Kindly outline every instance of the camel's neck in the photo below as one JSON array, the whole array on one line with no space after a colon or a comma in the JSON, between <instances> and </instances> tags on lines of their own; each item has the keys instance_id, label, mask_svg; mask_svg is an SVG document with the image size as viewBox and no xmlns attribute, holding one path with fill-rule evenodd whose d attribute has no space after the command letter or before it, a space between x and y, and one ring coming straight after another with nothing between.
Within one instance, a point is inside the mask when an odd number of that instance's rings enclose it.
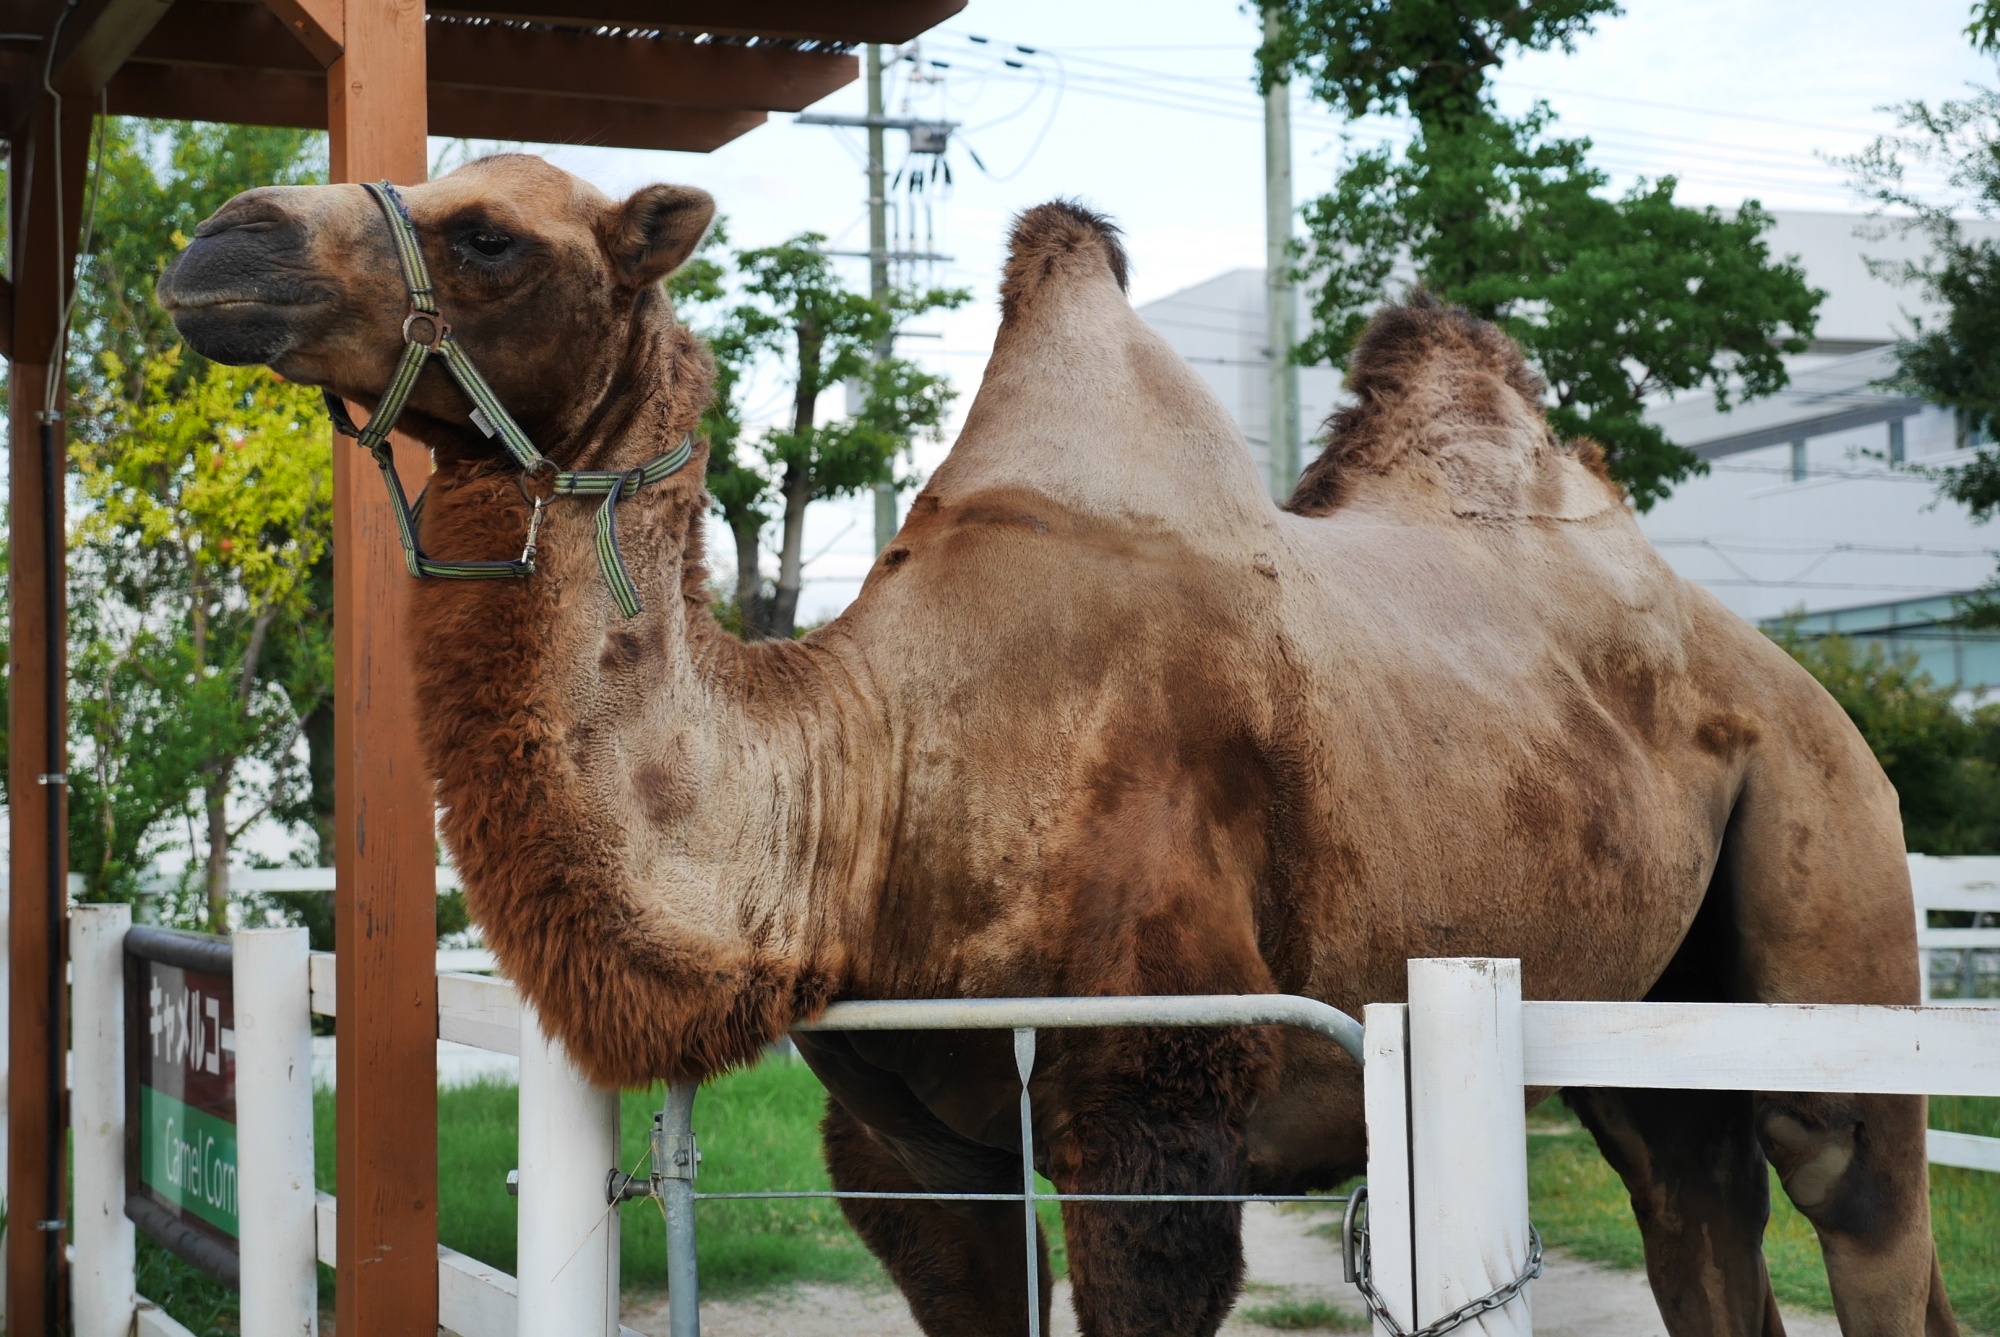
<instances>
[{"instance_id":1,"label":"camel's neck","mask_svg":"<svg viewBox=\"0 0 2000 1337\"><path fill-rule=\"evenodd\" d=\"M860 822L851 795L884 792L874 785L828 784L824 739L837 730L855 768L861 712L835 645L742 645L713 624L701 554L701 457L682 474L619 505L617 538L646 610L628 621L613 604L597 563L591 502L553 502L542 527L537 575L525 581L430 581L418 587L412 629L422 733L438 784L444 835L461 869L474 911L501 963L591 1076L628 1083L704 1072L747 1059L825 997L841 965L837 931L855 868L823 866L822 850L854 848ZM628 365L607 382L627 400L580 416L605 425L564 452L587 467L627 467L665 450L692 426L708 389L708 363L692 339L670 323L644 332ZM425 545L437 555L492 556L520 546L526 508L511 476L464 465L439 471L425 518Z\"/></svg>"}]
</instances>

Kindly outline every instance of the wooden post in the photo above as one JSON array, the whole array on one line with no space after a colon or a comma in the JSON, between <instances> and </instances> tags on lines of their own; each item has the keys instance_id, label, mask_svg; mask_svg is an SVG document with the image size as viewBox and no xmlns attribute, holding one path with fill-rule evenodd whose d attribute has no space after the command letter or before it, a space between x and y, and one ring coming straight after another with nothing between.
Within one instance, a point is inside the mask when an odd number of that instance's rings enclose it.
<instances>
[{"instance_id":1,"label":"wooden post","mask_svg":"<svg viewBox=\"0 0 2000 1337\"><path fill-rule=\"evenodd\" d=\"M124 940L132 919L129 905L78 905L71 919L73 998L73 1068L74 1244L72 1313L75 1337L128 1337L135 1317L135 1225L126 1216L126 1160Z\"/></svg>"},{"instance_id":2,"label":"wooden post","mask_svg":"<svg viewBox=\"0 0 2000 1337\"><path fill-rule=\"evenodd\" d=\"M334 454L334 542L336 767L337 1129L337 1322L339 1331L377 1337L435 1337L438 1315L435 916L436 892L432 787L416 748L402 625L410 584L377 470L356 448L337 439ZM327 73L331 180L418 182L427 177L425 36L423 0L347 0L343 6L314 5L329 23L338 8L342 49ZM399 440L406 478L420 481L425 468L421 451ZM379 263L395 264L386 234Z\"/></svg>"},{"instance_id":3,"label":"wooden post","mask_svg":"<svg viewBox=\"0 0 2000 1337\"><path fill-rule=\"evenodd\" d=\"M1525 1129L1523 1020L1519 961L1510 959L1450 958L1408 961L1409 1126L1412 1151L1411 1200L1415 1247L1415 1321L1427 1325L1515 1280L1529 1254ZM1467 1322L1461 1330L1472 1337L1527 1337L1531 1330L1529 1295L1524 1291L1502 1306Z\"/></svg>"},{"instance_id":4,"label":"wooden post","mask_svg":"<svg viewBox=\"0 0 2000 1337\"><path fill-rule=\"evenodd\" d=\"M18 1337L57 1333L66 1323L64 1130L67 1118L63 1061L67 862L65 830L66 674L64 599L66 580L62 484L67 449L62 423L51 422L54 478L45 469L41 413L74 260L94 106L90 98L71 97L62 104L59 173L55 105L43 94L11 144L9 273L13 294L9 424L10 644L10 867L7 1300L8 1332Z\"/></svg>"},{"instance_id":5,"label":"wooden post","mask_svg":"<svg viewBox=\"0 0 2000 1337\"><path fill-rule=\"evenodd\" d=\"M1404 1330L1415 1329L1410 1189L1408 1007L1404 1004L1368 1004L1364 1011L1364 1106L1367 1129L1367 1217L1372 1284L1397 1322ZM1372 1323L1377 1337L1393 1337L1392 1331L1377 1318Z\"/></svg>"},{"instance_id":6,"label":"wooden post","mask_svg":"<svg viewBox=\"0 0 2000 1337\"><path fill-rule=\"evenodd\" d=\"M619 1337L619 1216L604 1202L608 1175L618 1162L619 1093L594 1088L577 1072L562 1048L542 1031L535 1010L523 1000L520 1006L518 1148L519 1182L517 1226L517 1333L522 1337L560 1333L583 1337Z\"/></svg>"},{"instance_id":7,"label":"wooden post","mask_svg":"<svg viewBox=\"0 0 2000 1337\"><path fill-rule=\"evenodd\" d=\"M315 1337L318 1332L316 1212L308 933L301 928L241 929L232 936L232 953L237 1086L236 1091L241 1332L254 1337Z\"/></svg>"}]
</instances>

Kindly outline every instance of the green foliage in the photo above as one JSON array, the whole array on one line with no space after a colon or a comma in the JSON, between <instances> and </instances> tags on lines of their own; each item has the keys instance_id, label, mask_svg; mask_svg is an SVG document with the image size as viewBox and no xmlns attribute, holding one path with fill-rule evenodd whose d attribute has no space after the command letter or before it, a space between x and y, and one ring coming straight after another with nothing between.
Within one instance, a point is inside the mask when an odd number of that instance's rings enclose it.
<instances>
[{"instance_id":1,"label":"green foliage","mask_svg":"<svg viewBox=\"0 0 2000 1337\"><path fill-rule=\"evenodd\" d=\"M1617 0L1284 0L1278 38L1259 50L1265 76L1287 71L1305 75L1315 96L1355 117L1405 108L1427 124L1477 117L1485 110L1486 73L1500 65L1510 47L1526 51L1573 50L1575 39L1589 33L1594 19L1621 13Z\"/></svg>"},{"instance_id":2,"label":"green foliage","mask_svg":"<svg viewBox=\"0 0 2000 1337\"><path fill-rule=\"evenodd\" d=\"M1828 690L1856 725L1898 793L1908 849L1929 854L1982 854L2000 851L2000 705L1986 705L1967 714L1954 705L1954 691L1917 670L1912 656L1890 657L1879 644L1860 644L1835 635L1807 640L1786 629L1775 639Z\"/></svg>"},{"instance_id":3,"label":"green foliage","mask_svg":"<svg viewBox=\"0 0 2000 1337\"><path fill-rule=\"evenodd\" d=\"M1929 254L1920 260L1871 264L1877 275L1915 289L1944 309L1941 319L1929 324L1915 317L1910 335L1898 341L1895 387L1958 411L1965 426L2000 433L2000 358L1993 352L2000 337L2000 244L1967 233L1965 219L2000 217L2000 90L1975 89L1971 96L1930 104L1920 99L1897 107L1899 133L1878 138L1864 151L1844 160L1855 181L1882 209L1900 216L1880 226L1916 234L1928 243ZM1943 495L1967 505L1979 520L1988 519L2000 503L2000 459L1990 447L1965 466L1938 471ZM1911 171L1946 182L1942 195L1932 197L1910 183ZM1985 50L1989 45L1992 9L1983 6L1972 33Z\"/></svg>"},{"instance_id":4,"label":"green foliage","mask_svg":"<svg viewBox=\"0 0 2000 1337\"><path fill-rule=\"evenodd\" d=\"M185 367L179 348L147 356L136 403L122 397L126 378L114 352L102 356L112 391L92 406L92 426L74 449L84 503L71 538L83 614L78 620L72 845L75 863L98 898L126 899L168 825L200 791L211 855L223 855L248 822L225 811L230 799L251 799L253 820L272 809L274 795L296 780L300 718L326 693L331 677L327 627L309 598L312 573L325 558L331 518L330 434L316 395L257 368ZM310 651L292 656L290 680L273 679L263 657L274 634ZM258 761L277 781L245 789L243 763ZM210 926L222 924L211 887Z\"/></svg>"},{"instance_id":5,"label":"green foliage","mask_svg":"<svg viewBox=\"0 0 2000 1337\"><path fill-rule=\"evenodd\" d=\"M1568 48L1598 14L1617 12L1606 0L1554 0L1549 4L1393 5L1386 0L1291 0L1284 36L1261 52L1268 71L1303 72L1318 95L1351 111L1408 111L1418 130L1405 152L1382 149L1353 153L1328 193L1306 204L1301 276L1314 282L1314 331L1300 344L1299 360L1343 365L1359 333L1406 266L1436 295L1502 325L1549 384L1550 418L1559 434L1598 440L1635 505L1646 510L1700 463L1643 418L1643 400L1665 393L1707 391L1721 408L1773 393L1787 382L1781 354L1807 348L1820 296L1796 265L1773 260L1763 237L1772 220L1753 200L1731 215L1676 204L1671 176L1608 198L1606 175L1588 163L1589 140L1552 136L1553 114L1540 104L1518 121L1499 116L1486 98L1485 79L1507 49Z\"/></svg>"},{"instance_id":6,"label":"green foliage","mask_svg":"<svg viewBox=\"0 0 2000 1337\"><path fill-rule=\"evenodd\" d=\"M718 366L717 394L702 423L710 441L709 490L736 539L738 578L734 601L752 634L786 637L795 631L805 511L812 501L847 495L895 478L894 458L917 435L936 439L954 394L946 380L888 352L896 325L910 315L963 303L968 293L943 289L899 293L883 304L845 288L824 250L824 237L808 232L779 245L735 252L733 276L706 250L675 282L682 303L710 309L696 323L707 335ZM745 440L739 397L758 365L777 362L791 390L790 424L766 430L755 444ZM817 418L820 395L846 381L862 387L862 409L852 417L824 423ZM775 518L781 522L778 586L767 596L757 571L762 531ZM725 291L737 297L735 304L721 311Z\"/></svg>"},{"instance_id":7,"label":"green foliage","mask_svg":"<svg viewBox=\"0 0 2000 1337\"><path fill-rule=\"evenodd\" d=\"M1978 51L1989 54L2000 54L2000 0L1978 0L1973 6L1971 19L1964 33Z\"/></svg>"},{"instance_id":8,"label":"green foliage","mask_svg":"<svg viewBox=\"0 0 2000 1337\"><path fill-rule=\"evenodd\" d=\"M79 504L71 534L71 851L95 899L128 899L147 863L182 834L207 853L209 868L167 898L170 919L219 926L222 882L233 840L265 814L287 823L316 820L331 803L330 784L297 756L307 717L324 715L330 680L330 445L317 397L259 370L223 369L186 352L153 297L157 276L200 221L240 189L321 179L324 137L298 131L117 119L103 123L103 170L89 257L80 291L71 378L71 454L77 463Z\"/></svg>"}]
</instances>

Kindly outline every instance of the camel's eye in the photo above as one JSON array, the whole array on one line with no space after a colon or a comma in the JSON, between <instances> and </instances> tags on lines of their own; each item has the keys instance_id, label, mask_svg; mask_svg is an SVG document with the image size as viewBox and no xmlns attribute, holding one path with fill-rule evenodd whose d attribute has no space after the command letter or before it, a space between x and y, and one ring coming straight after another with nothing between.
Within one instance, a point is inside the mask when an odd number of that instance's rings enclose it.
<instances>
[{"instance_id":1,"label":"camel's eye","mask_svg":"<svg viewBox=\"0 0 2000 1337\"><path fill-rule=\"evenodd\" d=\"M479 254L488 258L497 258L506 252L512 244L512 239L504 234L491 231L481 231L471 234L467 239L467 245Z\"/></svg>"}]
</instances>

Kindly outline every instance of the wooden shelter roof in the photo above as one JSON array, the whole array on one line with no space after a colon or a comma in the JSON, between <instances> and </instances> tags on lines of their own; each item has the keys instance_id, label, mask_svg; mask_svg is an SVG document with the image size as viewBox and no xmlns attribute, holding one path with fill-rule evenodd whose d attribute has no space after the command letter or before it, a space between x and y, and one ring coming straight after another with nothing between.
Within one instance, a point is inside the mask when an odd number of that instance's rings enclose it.
<instances>
[{"instance_id":1,"label":"wooden shelter roof","mask_svg":"<svg viewBox=\"0 0 2000 1337\"><path fill-rule=\"evenodd\" d=\"M709 152L764 122L769 111L798 111L858 77L857 45L904 42L961 10L966 0L441 0L427 9L428 129L434 135ZM110 112L148 117L317 128L328 125L326 67L338 53L319 38L310 0L79 0L64 22L53 75L58 91L94 97L101 86ZM46 50L38 38L54 29L63 0L0 0L0 90L9 126L19 125L40 89Z\"/></svg>"}]
</instances>

